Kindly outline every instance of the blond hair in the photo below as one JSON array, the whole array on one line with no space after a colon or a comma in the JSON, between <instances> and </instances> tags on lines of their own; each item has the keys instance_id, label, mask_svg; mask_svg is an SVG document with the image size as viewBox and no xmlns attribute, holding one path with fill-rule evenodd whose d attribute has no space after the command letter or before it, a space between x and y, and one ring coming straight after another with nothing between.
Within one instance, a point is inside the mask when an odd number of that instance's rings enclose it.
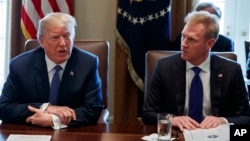
<instances>
[{"instance_id":1,"label":"blond hair","mask_svg":"<svg viewBox=\"0 0 250 141\"><path fill-rule=\"evenodd\" d=\"M219 33L219 18L217 16L206 11L194 11L192 12L191 12L186 16L184 20L186 24L194 25L202 23L206 28L205 33L205 37L208 39L213 38L217 40Z\"/></svg>"}]
</instances>

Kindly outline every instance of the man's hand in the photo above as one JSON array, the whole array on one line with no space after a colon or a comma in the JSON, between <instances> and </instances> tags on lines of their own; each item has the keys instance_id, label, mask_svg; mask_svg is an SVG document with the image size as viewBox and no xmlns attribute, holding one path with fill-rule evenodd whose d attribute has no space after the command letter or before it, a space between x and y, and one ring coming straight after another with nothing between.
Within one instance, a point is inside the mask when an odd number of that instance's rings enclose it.
<instances>
[{"instance_id":1,"label":"man's hand","mask_svg":"<svg viewBox=\"0 0 250 141\"><path fill-rule=\"evenodd\" d=\"M222 117L209 116L205 117L205 119L201 122L200 127L201 128L205 128L206 129L210 128L214 128L220 125L221 124L226 124L227 123Z\"/></svg>"},{"instance_id":2,"label":"man's hand","mask_svg":"<svg viewBox=\"0 0 250 141\"><path fill-rule=\"evenodd\" d=\"M176 116L172 118L172 125L176 127L178 127L182 132L184 129L184 128L189 130L193 130L200 127L200 124L188 116Z\"/></svg>"},{"instance_id":3,"label":"man's hand","mask_svg":"<svg viewBox=\"0 0 250 141\"><path fill-rule=\"evenodd\" d=\"M76 115L74 110L66 106L59 106L49 105L46 110L47 113L52 114L53 114L59 117L62 124L66 124L66 125L70 123L72 120L76 120Z\"/></svg>"},{"instance_id":4,"label":"man's hand","mask_svg":"<svg viewBox=\"0 0 250 141\"><path fill-rule=\"evenodd\" d=\"M45 112L44 112L41 110L31 106L28 106L28 109L32 112L34 112L34 114L26 119L26 122L29 123L33 124L34 125L45 127L51 127L53 126L53 122L52 117L51 115Z\"/></svg>"},{"instance_id":5,"label":"man's hand","mask_svg":"<svg viewBox=\"0 0 250 141\"><path fill-rule=\"evenodd\" d=\"M203 120L200 124L193 119L188 116L177 116L172 118L172 125L179 128L182 132L184 128L189 130L193 130L197 128L204 128L202 129L214 128L220 125L221 124L225 124L227 123L222 117L208 116Z\"/></svg>"}]
</instances>

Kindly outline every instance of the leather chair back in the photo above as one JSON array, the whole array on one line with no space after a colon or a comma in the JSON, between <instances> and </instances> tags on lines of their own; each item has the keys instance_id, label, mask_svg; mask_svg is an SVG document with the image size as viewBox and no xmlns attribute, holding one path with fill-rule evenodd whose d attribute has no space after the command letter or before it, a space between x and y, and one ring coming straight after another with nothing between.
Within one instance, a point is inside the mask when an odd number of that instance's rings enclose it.
<instances>
[{"instance_id":1,"label":"leather chair back","mask_svg":"<svg viewBox=\"0 0 250 141\"><path fill-rule=\"evenodd\" d=\"M145 94L147 93L148 89L150 86L151 77L155 66L157 61L161 58L167 56L175 54L181 52L179 51L170 51L154 50L150 50L152 51L148 51L145 56ZM212 52L218 55L232 60L237 61L237 55L233 52Z\"/></svg>"},{"instance_id":2,"label":"leather chair back","mask_svg":"<svg viewBox=\"0 0 250 141\"><path fill-rule=\"evenodd\" d=\"M102 114L99 119L98 123L105 123L107 122L107 118L109 114L109 112L107 108L108 106L108 95L107 91L108 83L108 75L109 57L109 43L108 41L98 40L75 40L74 42L74 46L90 52L98 56L99 58L99 66L98 70L102 81L102 88L103 104L105 108L102 113ZM25 42L25 47L24 51L28 51L37 47L40 46L39 42L35 39L30 39Z\"/></svg>"}]
</instances>

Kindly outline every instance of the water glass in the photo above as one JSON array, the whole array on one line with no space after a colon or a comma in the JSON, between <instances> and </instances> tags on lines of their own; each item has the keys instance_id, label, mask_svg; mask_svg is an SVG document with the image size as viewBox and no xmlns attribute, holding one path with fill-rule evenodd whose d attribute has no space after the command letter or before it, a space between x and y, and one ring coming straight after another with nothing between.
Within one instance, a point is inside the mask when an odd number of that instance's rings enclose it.
<instances>
[{"instance_id":1,"label":"water glass","mask_svg":"<svg viewBox=\"0 0 250 141\"><path fill-rule=\"evenodd\" d=\"M158 134L158 141L171 141L172 125L172 114L166 113L158 113L157 116L157 122L158 120L157 128L158 132L157 130Z\"/></svg>"}]
</instances>

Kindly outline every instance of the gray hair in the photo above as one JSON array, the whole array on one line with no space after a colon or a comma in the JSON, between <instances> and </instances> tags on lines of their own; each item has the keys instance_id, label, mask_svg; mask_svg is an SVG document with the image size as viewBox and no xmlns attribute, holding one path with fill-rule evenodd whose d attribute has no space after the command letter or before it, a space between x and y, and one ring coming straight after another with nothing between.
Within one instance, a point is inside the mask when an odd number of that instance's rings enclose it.
<instances>
[{"instance_id":1,"label":"gray hair","mask_svg":"<svg viewBox=\"0 0 250 141\"><path fill-rule=\"evenodd\" d=\"M207 8L211 8L213 11L214 12L210 14L215 14L215 15L219 17L217 18L221 18L221 13L222 13L219 7L215 6L213 3L207 2L204 2L197 4L195 8L195 11L202 11Z\"/></svg>"},{"instance_id":2,"label":"gray hair","mask_svg":"<svg viewBox=\"0 0 250 141\"><path fill-rule=\"evenodd\" d=\"M70 29L70 35L72 39L75 38L75 29L77 25L76 21L74 17L70 15L65 13L55 12L54 13L50 13L48 14L39 21L38 26L37 35L37 39L40 39L44 34L45 31L46 33L46 28L53 24L63 23L66 26Z\"/></svg>"},{"instance_id":3,"label":"gray hair","mask_svg":"<svg viewBox=\"0 0 250 141\"><path fill-rule=\"evenodd\" d=\"M219 33L219 18L215 15L208 13L210 12L204 11L194 11L190 13L185 17L185 22L188 24L193 25L201 23L202 24L206 27L205 36L208 39L213 38L217 40Z\"/></svg>"}]
</instances>

